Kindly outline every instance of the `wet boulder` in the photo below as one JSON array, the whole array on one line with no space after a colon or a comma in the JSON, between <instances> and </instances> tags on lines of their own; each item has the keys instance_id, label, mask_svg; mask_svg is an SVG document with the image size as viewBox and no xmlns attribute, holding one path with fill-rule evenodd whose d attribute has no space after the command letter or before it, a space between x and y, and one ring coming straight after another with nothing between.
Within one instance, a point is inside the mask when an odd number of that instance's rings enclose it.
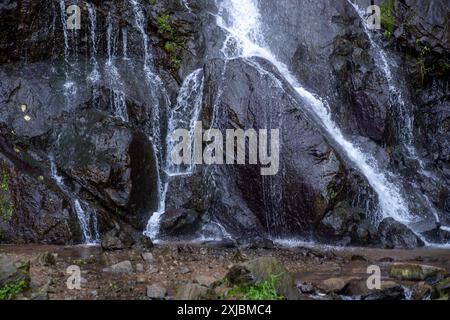
<instances>
[{"instance_id":1,"label":"wet boulder","mask_svg":"<svg viewBox=\"0 0 450 320\"><path fill-rule=\"evenodd\" d=\"M386 218L379 225L378 229L381 245L385 248L391 249L396 248L404 248L411 249L424 246L424 242L412 231L408 227L392 218Z\"/></svg>"},{"instance_id":2,"label":"wet boulder","mask_svg":"<svg viewBox=\"0 0 450 320\"><path fill-rule=\"evenodd\" d=\"M194 210L180 209L175 209L164 212L161 217L160 225L161 235L181 237L188 235L192 235L196 233L199 229L201 225L200 214Z\"/></svg>"}]
</instances>

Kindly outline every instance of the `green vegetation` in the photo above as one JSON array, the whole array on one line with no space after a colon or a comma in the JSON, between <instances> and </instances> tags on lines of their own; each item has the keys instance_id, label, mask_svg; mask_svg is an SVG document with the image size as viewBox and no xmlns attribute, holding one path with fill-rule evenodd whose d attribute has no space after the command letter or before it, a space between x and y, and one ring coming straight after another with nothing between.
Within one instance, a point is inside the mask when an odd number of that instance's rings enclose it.
<instances>
[{"instance_id":1,"label":"green vegetation","mask_svg":"<svg viewBox=\"0 0 450 320\"><path fill-rule=\"evenodd\" d=\"M232 297L240 298L244 300L284 300L285 298L277 293L276 287L277 281L277 277L273 275L270 279L256 285L236 287L229 291L229 296Z\"/></svg>"},{"instance_id":2,"label":"green vegetation","mask_svg":"<svg viewBox=\"0 0 450 320\"><path fill-rule=\"evenodd\" d=\"M165 35L167 40L164 44L163 49L168 55L171 67L175 70L178 70L181 64L181 59L180 55L182 50L185 46L184 42L181 37L177 32L171 22L171 15L166 13L158 16L157 21L159 30Z\"/></svg>"},{"instance_id":3,"label":"green vegetation","mask_svg":"<svg viewBox=\"0 0 450 320\"><path fill-rule=\"evenodd\" d=\"M163 32L173 33L174 31L172 27L170 22L171 16L168 14L162 14L164 15L160 15L157 19L160 30L165 31Z\"/></svg>"},{"instance_id":4,"label":"green vegetation","mask_svg":"<svg viewBox=\"0 0 450 320\"><path fill-rule=\"evenodd\" d=\"M27 289L29 287L29 283L25 280L22 280L16 283L12 283L8 284L1 288L0 289L0 300L10 300L14 298L20 293Z\"/></svg>"},{"instance_id":5,"label":"green vegetation","mask_svg":"<svg viewBox=\"0 0 450 320\"><path fill-rule=\"evenodd\" d=\"M385 0L381 3L380 7L381 11L381 24L385 31L384 34L387 38L391 37L394 32L396 27L395 20L395 15L394 0Z\"/></svg>"},{"instance_id":6,"label":"green vegetation","mask_svg":"<svg viewBox=\"0 0 450 320\"><path fill-rule=\"evenodd\" d=\"M431 50L428 46L425 46L421 48L416 64L416 68L420 78L421 84L423 84L425 80L427 75L433 68L428 67L426 61L427 57L429 54Z\"/></svg>"},{"instance_id":7,"label":"green vegetation","mask_svg":"<svg viewBox=\"0 0 450 320\"><path fill-rule=\"evenodd\" d=\"M10 179L9 174L5 170L1 170L0 177L0 218L7 222L11 219L14 211L14 207L12 201L9 188L9 183Z\"/></svg>"}]
</instances>

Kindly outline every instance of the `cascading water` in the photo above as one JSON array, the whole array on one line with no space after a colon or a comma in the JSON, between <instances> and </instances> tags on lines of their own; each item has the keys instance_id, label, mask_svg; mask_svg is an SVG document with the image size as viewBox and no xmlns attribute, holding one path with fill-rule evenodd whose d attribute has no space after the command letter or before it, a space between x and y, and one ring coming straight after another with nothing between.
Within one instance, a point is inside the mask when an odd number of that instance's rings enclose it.
<instances>
[{"instance_id":1,"label":"cascading water","mask_svg":"<svg viewBox=\"0 0 450 320\"><path fill-rule=\"evenodd\" d=\"M155 238L159 230L159 223L160 217L165 210L165 201L168 184L162 175L163 171L162 165L164 162L164 157L162 147L164 139L161 134L163 125L162 120L164 115L167 111L167 108L170 104L170 100L162 81L154 71L153 61L153 57L150 50L150 40L146 30L146 22L142 6L138 0L128 0L133 13L135 25L141 36L143 51L143 67L149 92L150 102L152 106L150 118L152 119L151 128L151 142L157 161L157 182L159 191L158 194L158 207L150 219L144 234L152 239Z\"/></svg>"},{"instance_id":2,"label":"cascading water","mask_svg":"<svg viewBox=\"0 0 450 320\"><path fill-rule=\"evenodd\" d=\"M73 208L77 216L78 223L82 232L83 236L84 244L94 245L99 243L100 237L98 230L97 213L92 209L85 204L78 199L76 197L73 203ZM50 155L49 158L51 173L52 177L62 191L72 198L75 196L69 191L67 187L64 183L63 177L59 175L56 164L52 155ZM85 208L87 209L83 208L83 204Z\"/></svg>"},{"instance_id":3,"label":"cascading water","mask_svg":"<svg viewBox=\"0 0 450 320\"><path fill-rule=\"evenodd\" d=\"M165 164L165 171L168 176L183 175L187 175L192 174L195 166L193 159L193 152L191 155L191 164L184 166L175 166L171 160L171 154L174 147L178 142L173 139L169 134L180 128L189 128L190 141L193 141L195 123L198 119L200 114L203 97L203 85L204 81L202 73L202 69L198 69L187 76L180 89L177 99L176 105L170 112L168 127L167 148ZM191 144L191 150L193 150L193 146Z\"/></svg>"},{"instance_id":4,"label":"cascading water","mask_svg":"<svg viewBox=\"0 0 450 320\"><path fill-rule=\"evenodd\" d=\"M289 70L287 66L278 60L265 43L262 32L260 15L255 0L224 0L219 5L219 12L217 16L217 24L228 33L222 52L226 58L259 56L271 62L292 86L301 98L305 100L310 111L319 117L324 127L346 155L366 178L378 196L381 217L391 217L403 223L410 223L413 219L402 196L398 186L388 180L387 176L378 169L375 159L366 154L344 137L341 131L333 121L330 113L325 103L303 88Z\"/></svg>"},{"instance_id":5,"label":"cascading water","mask_svg":"<svg viewBox=\"0 0 450 320\"><path fill-rule=\"evenodd\" d=\"M165 202L167 190L170 182L171 177L182 175L189 175L193 173L194 167L193 163L185 168L178 166L174 166L171 160L171 155L173 148L177 142L172 139L170 133L177 129L183 129L190 128L190 132L191 142L194 132L194 126L200 114L203 97L203 85L204 81L202 71L203 70L199 69L187 76L180 89L175 107L171 110L168 123L168 130L169 134L166 140L166 155L164 171L168 179L164 184L163 190L160 198L158 211L154 213L149 221L145 234L153 240L157 238L160 228L159 228L161 217L165 210Z\"/></svg>"},{"instance_id":6,"label":"cascading water","mask_svg":"<svg viewBox=\"0 0 450 320\"><path fill-rule=\"evenodd\" d=\"M94 5L90 3L87 3L89 21L90 41L90 62L92 70L89 75L88 79L92 84L92 93L94 104L96 104L99 97L99 91L98 84L101 78L99 69L99 65L97 59L97 20L96 9Z\"/></svg>"},{"instance_id":7,"label":"cascading water","mask_svg":"<svg viewBox=\"0 0 450 320\"><path fill-rule=\"evenodd\" d=\"M60 3L60 14L63 33L64 43L64 67L63 65L65 76L65 82L63 86L65 96L67 101L73 96L77 93L77 88L74 81L70 80L70 75L71 63L69 58L71 50L70 51L68 28L67 21L66 6L64 0L60 0L59 5Z\"/></svg>"},{"instance_id":8,"label":"cascading water","mask_svg":"<svg viewBox=\"0 0 450 320\"><path fill-rule=\"evenodd\" d=\"M112 18L111 13L109 13L107 19L107 51L108 57L105 69L111 85L110 95L111 107L116 117L120 118L122 121L127 122L129 121L126 102L125 95L121 88L123 88L123 84L119 73L115 64L116 59L115 54L115 37Z\"/></svg>"},{"instance_id":9,"label":"cascading water","mask_svg":"<svg viewBox=\"0 0 450 320\"><path fill-rule=\"evenodd\" d=\"M400 135L401 141L405 149L408 156L419 164L420 169L419 173L427 179L436 179L435 175L431 172L427 170L414 145L414 123L413 110L409 107L412 103L406 103L405 99L393 76L393 73L391 69L392 61L386 52L377 42L373 36L373 32L369 28L367 19L366 19L364 10L350 0L347 1L354 7L360 18L366 34L372 46L379 56L378 62L378 66L383 72L389 87L391 104L397 107L399 123L398 127L398 131ZM422 200L422 202L430 211L433 215L437 223L440 224L440 220L438 212L427 195L420 191L421 192L416 192L416 197ZM412 184L417 188L417 183Z\"/></svg>"},{"instance_id":10,"label":"cascading water","mask_svg":"<svg viewBox=\"0 0 450 320\"><path fill-rule=\"evenodd\" d=\"M127 28L123 28L122 31L122 46L123 56L123 60L129 60L128 55L128 32Z\"/></svg>"},{"instance_id":11,"label":"cascading water","mask_svg":"<svg viewBox=\"0 0 450 320\"><path fill-rule=\"evenodd\" d=\"M74 206L83 235L84 240L85 244L93 245L94 244L98 244L100 237L98 233L98 227L97 218L95 210L90 209L84 209L80 201L77 198L74 202Z\"/></svg>"}]
</instances>

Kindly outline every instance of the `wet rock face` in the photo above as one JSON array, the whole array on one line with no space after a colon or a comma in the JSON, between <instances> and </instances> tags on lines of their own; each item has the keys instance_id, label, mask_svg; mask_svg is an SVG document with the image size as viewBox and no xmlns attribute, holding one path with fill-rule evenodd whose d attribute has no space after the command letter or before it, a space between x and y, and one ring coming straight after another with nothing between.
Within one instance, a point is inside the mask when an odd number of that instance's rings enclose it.
<instances>
[{"instance_id":1,"label":"wet rock face","mask_svg":"<svg viewBox=\"0 0 450 320\"><path fill-rule=\"evenodd\" d=\"M379 58L377 52L373 50L361 24L360 18L348 1L306 1L300 2L293 0L285 1L276 4L268 0L264 0L262 6L262 19L265 24L264 29L265 35L278 57L289 66L303 85L310 90L314 91L327 98L334 117L343 129L350 133L357 134L370 138L379 143L391 143L393 115L389 107L389 92L386 80L381 70L377 67L376 62ZM283 47L275 44L283 37Z\"/></svg>"},{"instance_id":2,"label":"wet rock face","mask_svg":"<svg viewBox=\"0 0 450 320\"><path fill-rule=\"evenodd\" d=\"M143 229L149 217L149 212L153 212L157 206L158 191L157 182L155 156L152 152L153 149L148 137L142 133L133 131L101 113L95 112L88 112L83 114L73 122L69 123L58 140L56 152L56 161L65 173L96 197L102 205L113 210L126 221L131 222L137 229Z\"/></svg>"},{"instance_id":3,"label":"wet rock face","mask_svg":"<svg viewBox=\"0 0 450 320\"><path fill-rule=\"evenodd\" d=\"M142 36L136 27L134 14L127 1L93 2L97 7L96 39L99 80L95 84L89 81L91 69L91 38L88 11L82 10L82 29L69 35L68 59L72 63L69 69L64 61L64 42L60 3L56 0L43 4L33 1L4 1L0 6L2 29L6 36L0 39L0 105L0 121L2 125L2 136L6 141L0 156L15 160L5 165L10 178L13 215L8 204L4 211L9 221L1 221L0 241L15 242L79 243L82 239L73 203L75 196L98 213L100 233L117 224L129 223L140 232L144 229L150 215L157 208L157 162L152 140L153 110L168 103L161 89L148 89L142 65L143 50ZM161 76L171 94L178 90L176 81L177 73L171 62L180 50L170 54L164 50L165 45L176 38L178 47L191 36L195 17L179 4L172 1L159 1L155 6L143 2L143 9L148 21L148 33L154 46L155 64L161 67ZM120 28L128 28L128 64L117 57L117 70L123 83L121 92L129 119L128 125L118 118L115 110L117 83L109 77L105 62L107 54L107 13L113 14L113 32L117 39L114 49L114 55L124 54L122 47L123 33ZM59 185L52 176L48 159L51 154L55 159L55 168L66 186ZM158 18L167 14L169 19L163 21ZM66 88L69 77L72 85ZM23 161L31 170L24 168Z\"/></svg>"},{"instance_id":4,"label":"wet rock face","mask_svg":"<svg viewBox=\"0 0 450 320\"><path fill-rule=\"evenodd\" d=\"M369 195L371 191L364 180L355 173L345 168L346 164L336 154L334 150L318 127L310 120L312 116L302 111L299 106L304 101L297 101L293 92L269 63L261 59L249 60L236 59L229 61L213 60L204 68L205 76L205 86L202 119L205 128L214 128L225 132L226 129L280 129L280 167L278 173L272 176L261 177L261 165L232 166L226 165L198 167L198 171L204 172L181 182L177 180L171 182L166 205L170 208L177 206L201 212L206 211L224 226L227 231L238 237L244 233L254 238L257 234L284 235L309 235L314 231L314 227L333 207L338 199L355 197L362 190L366 189ZM199 198L198 188L201 184L208 186L207 191L202 197L203 201L192 201ZM344 237L349 235L350 229L342 232L339 236ZM184 190L179 193L172 192L175 190ZM271 95L266 94L270 89ZM318 170L311 170L312 166Z\"/></svg>"},{"instance_id":5,"label":"wet rock face","mask_svg":"<svg viewBox=\"0 0 450 320\"><path fill-rule=\"evenodd\" d=\"M124 226L118 235L107 234L105 248L122 247L127 233L142 232L151 213L158 209L158 166L163 160L164 146L156 153L155 146L164 144L167 128L162 124L159 138L155 132L155 122L166 123L170 100L174 101L181 81L193 69L203 68L205 87L201 119L205 128L212 126L219 129L280 128L281 149L278 175L262 177L259 165L198 167L191 177L172 177L167 194L167 211L162 226L167 236L208 234L212 237L233 235L239 245L266 247L272 245L267 236L301 236L344 244L370 245L379 244L388 247L414 247L422 244L409 230L392 221L385 221L377 231L368 218L375 210L377 200L366 181L341 154L304 106L308 102L300 100L271 64L260 59L218 60L226 33L215 25L215 1L191 1L189 9L177 0L141 1L155 70L163 84L149 83L143 68L144 45L129 1L92 1L97 7L97 56L99 79L95 84L88 79L93 66L91 58L92 48L88 11L82 9L82 30L69 34L70 47L65 58L60 2L56 1L6 0L0 4L0 88L0 163L8 183L2 183L0 194L0 241L17 242L76 243L82 240L73 205L74 196L98 210L101 233L124 224L133 226L133 232ZM260 1L261 17L268 44L307 89L327 97L334 117L346 133L366 137L364 141L373 140L381 149L396 143L394 123L400 120L391 108L386 80L376 62L379 58L362 28L359 17L347 1ZM412 53L404 64L418 103L415 121L429 165L438 167L442 179L437 183L422 182L421 187L433 196L432 200L444 213L449 196L449 153L448 70L437 68L427 75L420 74L416 66L444 66L449 52L444 0L428 3L411 0L397 3L396 29L389 47ZM107 13L112 15L113 59L119 76L108 74ZM48 157L54 155L58 173L62 176L70 195L52 177ZM401 161L387 149L381 150L383 166ZM115 109L119 92L129 121L119 118ZM126 61L123 44L125 28L128 36ZM448 234L429 235L447 242ZM162 109L160 118L154 116L157 109Z\"/></svg>"},{"instance_id":6,"label":"wet rock face","mask_svg":"<svg viewBox=\"0 0 450 320\"><path fill-rule=\"evenodd\" d=\"M23 243L37 243L70 244L80 239L79 230L73 216L70 201L64 193L52 184L51 176L47 175L40 165L39 160L41 160L34 151L12 146L14 138L3 129L0 141L0 179L1 183L0 192L0 242Z\"/></svg>"}]
</instances>

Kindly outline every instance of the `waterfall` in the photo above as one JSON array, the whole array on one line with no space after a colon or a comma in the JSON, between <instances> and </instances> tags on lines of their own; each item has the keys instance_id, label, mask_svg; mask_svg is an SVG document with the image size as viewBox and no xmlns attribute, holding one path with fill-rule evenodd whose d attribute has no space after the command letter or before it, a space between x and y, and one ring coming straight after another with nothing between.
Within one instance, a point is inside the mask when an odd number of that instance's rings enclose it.
<instances>
[{"instance_id":1,"label":"waterfall","mask_svg":"<svg viewBox=\"0 0 450 320\"><path fill-rule=\"evenodd\" d=\"M188 175L193 173L195 166L193 159L193 151L191 154L191 164L185 167L172 165L171 156L174 147L178 142L171 137L171 133L178 129L185 129L189 128L190 141L193 141L195 123L198 119L201 111L203 96L203 86L204 81L202 71L201 69L196 70L186 77L180 89L175 107L170 111L168 127L167 146L165 166L165 171L168 176ZM193 145L191 145L191 150L193 150Z\"/></svg>"},{"instance_id":2,"label":"waterfall","mask_svg":"<svg viewBox=\"0 0 450 320\"><path fill-rule=\"evenodd\" d=\"M97 219L95 211L85 210L77 198L74 202L74 206L83 235L84 240L86 244L97 244L99 240L98 228L97 223Z\"/></svg>"},{"instance_id":3,"label":"waterfall","mask_svg":"<svg viewBox=\"0 0 450 320\"><path fill-rule=\"evenodd\" d=\"M144 53L144 69L148 74L147 76L152 79L154 76L151 71L152 62L153 58L149 50L149 38L145 28L146 25L145 18L142 8L138 0L129 0L133 10L135 18L135 23L140 33L142 38L142 42Z\"/></svg>"},{"instance_id":4,"label":"waterfall","mask_svg":"<svg viewBox=\"0 0 450 320\"><path fill-rule=\"evenodd\" d=\"M389 87L391 104L398 106L399 110L398 111L399 125L398 130L400 134L401 141L409 156L419 164L420 170L420 174L428 179L437 179L433 173L427 170L414 145L414 121L412 108L406 103L401 90L397 85L391 70L391 60L386 52L375 40L373 36L373 32L369 29L364 10L349 0L346 0L354 7L360 18L365 32L372 46L376 51L379 57L378 66L383 72ZM422 203L428 208L433 215L437 223L440 224L440 220L439 215L435 207L427 195L422 192L416 192L416 197L422 199ZM417 188L417 184L412 184Z\"/></svg>"},{"instance_id":5,"label":"waterfall","mask_svg":"<svg viewBox=\"0 0 450 320\"><path fill-rule=\"evenodd\" d=\"M127 28L123 28L122 31L122 46L123 56L123 60L129 60L128 55L128 32Z\"/></svg>"},{"instance_id":6,"label":"waterfall","mask_svg":"<svg viewBox=\"0 0 450 320\"><path fill-rule=\"evenodd\" d=\"M74 210L77 216L78 223L82 232L83 236L84 244L93 245L99 243L100 236L98 231L98 227L97 216L96 212L83 203L83 204L87 209L83 208L81 201L74 196L68 189L64 182L63 177L59 175L53 156L49 154L49 159L51 172L51 176L63 192L67 194L71 198L75 198L73 205Z\"/></svg>"},{"instance_id":7,"label":"waterfall","mask_svg":"<svg viewBox=\"0 0 450 320\"><path fill-rule=\"evenodd\" d=\"M71 67L69 58L70 56L70 50L68 30L67 22L66 7L64 0L60 0L59 5L60 3L60 13L63 33L64 43L64 71L66 80L63 86L65 96L68 104L70 96L74 96L77 92L77 88L74 82L70 80L69 72L69 68Z\"/></svg>"},{"instance_id":8,"label":"waterfall","mask_svg":"<svg viewBox=\"0 0 450 320\"><path fill-rule=\"evenodd\" d=\"M123 122L128 122L129 120L126 102L125 94L122 89L124 85L123 84L115 63L116 59L115 54L116 49L115 48L115 37L112 18L111 13L108 13L107 22L107 54L108 56L105 68L111 86L110 93L110 107L116 117L120 118Z\"/></svg>"},{"instance_id":9,"label":"waterfall","mask_svg":"<svg viewBox=\"0 0 450 320\"><path fill-rule=\"evenodd\" d=\"M169 114L168 127L168 135L166 141L166 150L164 171L168 179L163 186L159 201L158 211L153 214L148 223L145 234L153 240L155 240L159 232L159 226L161 217L165 210L165 201L167 192L171 177L183 175L189 175L193 173L195 167L192 160L191 165L184 168L180 166L174 166L171 160L171 155L173 148L177 142L173 140L170 134L177 129L184 129L189 128L191 141L193 141L194 130L194 126L200 114L203 97L203 85L204 81L202 71L202 69L197 69L185 78L178 95L176 104Z\"/></svg>"},{"instance_id":10,"label":"waterfall","mask_svg":"<svg viewBox=\"0 0 450 320\"><path fill-rule=\"evenodd\" d=\"M285 64L278 60L265 43L262 32L260 15L255 0L224 0L220 3L217 18L217 25L229 33L222 49L225 58L260 56L273 64L307 104L308 109L319 117L324 127L346 155L364 176L377 194L380 206L380 218L391 217L403 223L410 223L412 219L405 201L402 196L399 187L387 179L388 174L382 173L377 166L374 158L366 154L345 137L333 120L325 102L318 98L313 94L302 87Z\"/></svg>"},{"instance_id":11,"label":"waterfall","mask_svg":"<svg viewBox=\"0 0 450 320\"><path fill-rule=\"evenodd\" d=\"M347 1L354 7L361 19L366 35L367 35L372 47L375 49L379 56L379 60L377 60L379 68L383 71L390 90L390 98L392 103L399 105L399 118L404 122L399 124L398 130L403 141L408 150L412 155L416 154L413 144L413 124L414 120L412 116L413 112L408 108L401 91L396 85L392 73L386 52L383 50L373 38L372 32L370 32L366 19L364 18L365 12L349 0Z\"/></svg>"},{"instance_id":12,"label":"waterfall","mask_svg":"<svg viewBox=\"0 0 450 320\"><path fill-rule=\"evenodd\" d=\"M170 104L170 100L165 88L164 84L158 75L154 72L153 58L149 45L150 40L146 30L146 22L143 8L138 0L128 0L133 13L135 25L141 36L143 52L143 69L148 87L150 100L147 102L152 106L150 118L151 120L151 141L157 161L157 183L159 191L158 194L158 208L149 220L144 235L148 236L153 240L156 236L159 230L159 221L161 216L165 210L165 201L168 184L162 175L163 171L162 165L164 161L163 149L162 148L164 139L162 138L163 118L167 108Z\"/></svg>"}]
</instances>

